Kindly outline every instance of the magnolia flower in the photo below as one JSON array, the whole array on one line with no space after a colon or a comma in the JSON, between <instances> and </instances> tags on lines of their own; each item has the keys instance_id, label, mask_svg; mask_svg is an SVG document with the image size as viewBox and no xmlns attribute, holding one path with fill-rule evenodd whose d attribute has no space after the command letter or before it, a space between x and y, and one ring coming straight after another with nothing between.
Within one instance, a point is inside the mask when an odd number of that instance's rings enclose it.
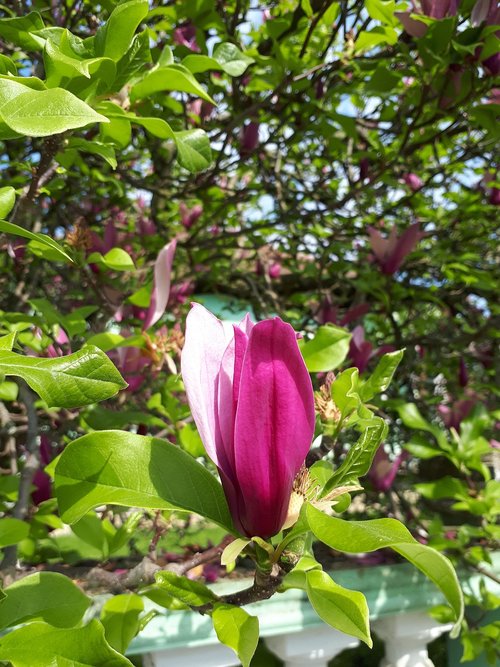
<instances>
[{"instance_id":1,"label":"magnolia flower","mask_svg":"<svg viewBox=\"0 0 500 667\"><path fill-rule=\"evenodd\" d=\"M254 151L257 147L259 142L259 123L252 121L242 129L240 137L240 154L244 156L249 154Z\"/></svg>"},{"instance_id":2,"label":"magnolia flower","mask_svg":"<svg viewBox=\"0 0 500 667\"><path fill-rule=\"evenodd\" d=\"M448 16L456 16L458 9L459 0L422 0L418 3L412 0L412 11L399 12L395 12L395 16L399 19L407 33L412 36L419 38L426 34L428 27L424 22L411 18L411 14L421 14L436 19L442 19Z\"/></svg>"},{"instance_id":3,"label":"magnolia flower","mask_svg":"<svg viewBox=\"0 0 500 667\"><path fill-rule=\"evenodd\" d=\"M179 206L179 211L181 219L181 223L186 229L190 229L197 221L203 213L203 207L200 205L195 205L193 208L189 209L184 202L181 202Z\"/></svg>"},{"instance_id":4,"label":"magnolia flower","mask_svg":"<svg viewBox=\"0 0 500 667\"><path fill-rule=\"evenodd\" d=\"M384 274L391 275L398 271L407 255L411 253L419 241L425 234L420 231L419 224L415 223L409 227L398 237L396 227L392 228L388 238L383 238L379 231L371 227L368 228L370 239L370 243L376 260L380 266Z\"/></svg>"},{"instance_id":5,"label":"magnolia flower","mask_svg":"<svg viewBox=\"0 0 500 667\"><path fill-rule=\"evenodd\" d=\"M475 405L477 401L473 398L468 398L456 401L451 406L443 405L444 404L438 406L437 410L442 419L445 426L450 429L453 428L458 431L463 420L467 418Z\"/></svg>"},{"instance_id":6,"label":"magnolia flower","mask_svg":"<svg viewBox=\"0 0 500 667\"><path fill-rule=\"evenodd\" d=\"M406 185L414 192L419 190L423 186L423 182L417 174L413 173L408 173L403 176L403 180Z\"/></svg>"},{"instance_id":7,"label":"magnolia flower","mask_svg":"<svg viewBox=\"0 0 500 667\"><path fill-rule=\"evenodd\" d=\"M173 260L176 248L176 241L175 239L163 247L159 254L155 263L153 287L151 295L150 304L143 325L143 330L147 329L157 322L161 317L165 311L167 305L170 292L171 273Z\"/></svg>"},{"instance_id":8,"label":"magnolia flower","mask_svg":"<svg viewBox=\"0 0 500 667\"><path fill-rule=\"evenodd\" d=\"M189 22L185 24L176 28L173 33L173 40L175 44L184 46L192 51L196 52L200 52L201 50L197 43L196 38L196 27L191 23Z\"/></svg>"},{"instance_id":9,"label":"magnolia flower","mask_svg":"<svg viewBox=\"0 0 500 667\"><path fill-rule=\"evenodd\" d=\"M383 445L380 445L376 452L370 469L368 473L368 477L377 491L382 492L386 492L391 488L401 464L408 454L405 451L400 454L391 462L387 454L384 449Z\"/></svg>"},{"instance_id":10,"label":"magnolia flower","mask_svg":"<svg viewBox=\"0 0 500 667\"><path fill-rule=\"evenodd\" d=\"M202 305L194 304L187 318L185 342L181 358L181 371L193 417L208 455L217 466L235 526L245 536L267 538L279 532L286 521L293 484L308 452L313 436L315 420L312 384L297 344L295 330L278 317L253 324L248 315L230 331Z\"/></svg>"},{"instance_id":11,"label":"magnolia flower","mask_svg":"<svg viewBox=\"0 0 500 667\"><path fill-rule=\"evenodd\" d=\"M349 348L349 357L353 365L358 368L359 372L363 373L366 369L371 358L375 356L384 354L395 350L392 345L383 345L379 348L374 348L373 344L365 339L364 329L361 325L357 325L353 330Z\"/></svg>"}]
</instances>

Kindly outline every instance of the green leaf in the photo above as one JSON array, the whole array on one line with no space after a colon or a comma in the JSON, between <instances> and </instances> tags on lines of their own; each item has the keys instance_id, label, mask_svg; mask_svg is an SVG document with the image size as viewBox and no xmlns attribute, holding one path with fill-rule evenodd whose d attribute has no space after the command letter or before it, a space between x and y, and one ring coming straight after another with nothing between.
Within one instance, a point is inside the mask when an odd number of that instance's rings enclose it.
<instances>
[{"instance_id":1,"label":"green leaf","mask_svg":"<svg viewBox=\"0 0 500 667\"><path fill-rule=\"evenodd\" d=\"M104 529L104 522L94 513L89 513L72 525L72 531L82 540L97 550L101 552L103 561L108 557L108 547L105 530Z\"/></svg>"},{"instance_id":2,"label":"green leaf","mask_svg":"<svg viewBox=\"0 0 500 667\"><path fill-rule=\"evenodd\" d=\"M396 370L403 357L405 349L392 352L383 355L369 379L362 384L360 391L360 396L363 401L371 400L376 395L386 390L389 386Z\"/></svg>"},{"instance_id":3,"label":"green leaf","mask_svg":"<svg viewBox=\"0 0 500 667\"><path fill-rule=\"evenodd\" d=\"M4 18L0 20L0 34L5 40L30 51L38 51L43 41L32 33L44 28L44 24L41 15L37 12L31 12L25 16L9 18Z\"/></svg>"},{"instance_id":4,"label":"green leaf","mask_svg":"<svg viewBox=\"0 0 500 667\"><path fill-rule=\"evenodd\" d=\"M440 445L446 449L446 437L438 427L434 426L425 420L420 413L416 405L411 403L407 403L396 407L403 424L409 428L419 430L423 430L432 434Z\"/></svg>"},{"instance_id":5,"label":"green leaf","mask_svg":"<svg viewBox=\"0 0 500 667\"><path fill-rule=\"evenodd\" d=\"M144 604L142 599L139 595L132 593L126 594L116 595L105 602L101 612L101 621L104 627L105 635L109 644L120 653L125 653L130 643L139 631L140 627L139 617L144 610Z\"/></svg>"},{"instance_id":6,"label":"green leaf","mask_svg":"<svg viewBox=\"0 0 500 667\"><path fill-rule=\"evenodd\" d=\"M107 118L98 113L84 102L68 91L61 88L54 88L47 90L39 91L31 90L19 95L2 106L0 110L0 117L11 129L21 134L34 137L49 136L97 122L108 122Z\"/></svg>"},{"instance_id":7,"label":"green leaf","mask_svg":"<svg viewBox=\"0 0 500 667\"><path fill-rule=\"evenodd\" d=\"M18 385L14 382L6 381L0 381L0 400L5 401L14 401L18 398L19 389Z\"/></svg>"},{"instance_id":8,"label":"green leaf","mask_svg":"<svg viewBox=\"0 0 500 667\"><path fill-rule=\"evenodd\" d=\"M256 650L259 637L259 622L257 617L249 615L246 611L238 607L226 604L222 604L216 606L212 615L212 619L215 631L220 642L229 647L235 652L243 667L249 667L252 658Z\"/></svg>"},{"instance_id":9,"label":"green leaf","mask_svg":"<svg viewBox=\"0 0 500 667\"><path fill-rule=\"evenodd\" d=\"M57 44L50 38L46 40L44 50L44 63L48 86L51 88L58 86L63 79L71 79L82 76L90 79L90 75L88 62L66 54L62 52L58 44Z\"/></svg>"},{"instance_id":10,"label":"green leaf","mask_svg":"<svg viewBox=\"0 0 500 667\"><path fill-rule=\"evenodd\" d=\"M176 574L170 571L161 571L155 574L155 579L158 586L166 590L168 594L191 607L198 607L216 601L218 598L208 587L201 583Z\"/></svg>"},{"instance_id":11,"label":"green leaf","mask_svg":"<svg viewBox=\"0 0 500 667\"><path fill-rule=\"evenodd\" d=\"M463 597L455 570L447 558L435 550L416 541L404 525L395 519L378 519L366 521L347 521L334 517L326 516L308 503L306 513L310 528L317 539L334 549L347 553L359 553L370 552L383 548L391 548L423 572L441 591L455 612L456 623L453 632L455 636L458 631L463 618L464 608Z\"/></svg>"},{"instance_id":12,"label":"green leaf","mask_svg":"<svg viewBox=\"0 0 500 667\"><path fill-rule=\"evenodd\" d=\"M221 558L221 564L225 566L229 566L233 564L241 553L250 542L249 539L238 538L226 546L222 553Z\"/></svg>"},{"instance_id":13,"label":"green leaf","mask_svg":"<svg viewBox=\"0 0 500 667\"><path fill-rule=\"evenodd\" d=\"M316 569L312 569L305 572L307 594L311 604L320 618L334 628L346 634L356 637L367 644L371 648L373 644L370 634L368 605L365 597L361 592L349 590L337 584L323 571Z\"/></svg>"},{"instance_id":14,"label":"green leaf","mask_svg":"<svg viewBox=\"0 0 500 667\"><path fill-rule=\"evenodd\" d=\"M0 337L0 350L6 350L11 351L14 344L16 340L17 333L15 332L8 334Z\"/></svg>"},{"instance_id":15,"label":"green leaf","mask_svg":"<svg viewBox=\"0 0 500 667\"><path fill-rule=\"evenodd\" d=\"M202 129L197 129L175 132L174 137L178 152L178 163L192 173L196 173L205 169L209 166L212 160L211 148L208 136Z\"/></svg>"},{"instance_id":16,"label":"green leaf","mask_svg":"<svg viewBox=\"0 0 500 667\"><path fill-rule=\"evenodd\" d=\"M31 232L15 224L0 219L0 232L19 236L33 240L47 247L56 252L59 260L73 263L73 260L69 254L55 241L50 237L44 234Z\"/></svg>"},{"instance_id":17,"label":"green leaf","mask_svg":"<svg viewBox=\"0 0 500 667\"><path fill-rule=\"evenodd\" d=\"M369 471L373 458L378 447L387 433L388 428L384 420L378 417L373 417L362 432L358 440L350 449L343 462L330 479L326 485L324 491L325 493L337 487L355 482Z\"/></svg>"},{"instance_id":18,"label":"green leaf","mask_svg":"<svg viewBox=\"0 0 500 667\"><path fill-rule=\"evenodd\" d=\"M10 212L14 206L15 202L15 189L12 187L4 187L0 189L0 218L5 218Z\"/></svg>"},{"instance_id":19,"label":"green leaf","mask_svg":"<svg viewBox=\"0 0 500 667\"><path fill-rule=\"evenodd\" d=\"M348 353L351 334L344 329L333 325L326 325L318 328L315 337L311 340L302 339L298 341L307 367L310 372L324 372L332 370L338 367L344 360Z\"/></svg>"},{"instance_id":20,"label":"green leaf","mask_svg":"<svg viewBox=\"0 0 500 667\"><path fill-rule=\"evenodd\" d=\"M204 72L210 70L222 70L221 65L213 58L209 56L201 54L190 54L183 59L181 64L188 69L193 74ZM164 64L171 64L173 60L169 63Z\"/></svg>"},{"instance_id":21,"label":"green leaf","mask_svg":"<svg viewBox=\"0 0 500 667\"><path fill-rule=\"evenodd\" d=\"M158 92L165 91L174 91L185 92L196 96L216 105L213 99L206 92L187 68L181 65L177 65L173 64L166 67L160 67L147 73L143 79L134 86L131 91L131 100L134 101L153 95Z\"/></svg>"},{"instance_id":22,"label":"green leaf","mask_svg":"<svg viewBox=\"0 0 500 667\"><path fill-rule=\"evenodd\" d=\"M13 518L2 518L0 521L0 548L3 548L7 546L14 545L28 536L30 529L29 525L23 521Z\"/></svg>"},{"instance_id":23,"label":"green leaf","mask_svg":"<svg viewBox=\"0 0 500 667\"><path fill-rule=\"evenodd\" d=\"M7 596L6 600L0 605L0 629L26 622L30 620L42 620L51 625L62 628L68 628L79 623L91 601L68 577L58 573L48 572L36 572L17 581L5 589Z\"/></svg>"},{"instance_id":24,"label":"green leaf","mask_svg":"<svg viewBox=\"0 0 500 667\"><path fill-rule=\"evenodd\" d=\"M137 28L148 13L149 5L148 0L126 0L115 7L106 23L97 31L94 44L95 44L96 55L109 57L116 61L120 60L128 50L131 44L132 40Z\"/></svg>"},{"instance_id":25,"label":"green leaf","mask_svg":"<svg viewBox=\"0 0 500 667\"><path fill-rule=\"evenodd\" d=\"M14 667L46 667L56 664L60 667L99 667L132 667L132 663L109 646L105 639L103 626L96 620L92 620L88 625L80 628L69 628L59 629L42 622L31 623L13 631L0 638L0 660L10 661Z\"/></svg>"},{"instance_id":26,"label":"green leaf","mask_svg":"<svg viewBox=\"0 0 500 667\"><path fill-rule=\"evenodd\" d=\"M341 418L343 419L352 412L358 409L362 403L359 394L359 370L356 368L348 368L337 376L331 386L331 396L336 406L341 412Z\"/></svg>"},{"instance_id":27,"label":"green leaf","mask_svg":"<svg viewBox=\"0 0 500 667\"><path fill-rule=\"evenodd\" d=\"M241 52L234 44L226 42L227 43L222 42L216 46L213 53L213 58L222 68L225 72L232 76L241 76L245 71L249 65L255 62L254 59Z\"/></svg>"},{"instance_id":28,"label":"green leaf","mask_svg":"<svg viewBox=\"0 0 500 667\"><path fill-rule=\"evenodd\" d=\"M22 377L33 390L51 407L64 407L69 408L78 407L101 401L113 396L127 385L106 354L98 348L87 345L77 352L67 356L55 358L44 358L28 357L0 349L0 374Z\"/></svg>"},{"instance_id":29,"label":"green leaf","mask_svg":"<svg viewBox=\"0 0 500 667\"><path fill-rule=\"evenodd\" d=\"M204 515L233 533L232 524L227 504L221 485L206 468L180 449L159 439L117 431L102 431L86 435L70 443L62 453L55 470L56 495L63 520L68 523L73 523L94 507L106 503L151 509L170 509L174 507Z\"/></svg>"},{"instance_id":30,"label":"green leaf","mask_svg":"<svg viewBox=\"0 0 500 667\"><path fill-rule=\"evenodd\" d=\"M101 264L114 271L126 271L135 270L135 266L133 260L127 252L120 248L117 247L113 248L103 256L101 253L97 252L92 253L88 256L87 261L89 263Z\"/></svg>"},{"instance_id":31,"label":"green leaf","mask_svg":"<svg viewBox=\"0 0 500 667\"><path fill-rule=\"evenodd\" d=\"M88 141L84 139L75 137L71 137L68 143L68 149L74 148L82 152L84 152L97 155L101 157L115 170L117 166L117 162L114 149L111 145L97 141Z\"/></svg>"}]
</instances>

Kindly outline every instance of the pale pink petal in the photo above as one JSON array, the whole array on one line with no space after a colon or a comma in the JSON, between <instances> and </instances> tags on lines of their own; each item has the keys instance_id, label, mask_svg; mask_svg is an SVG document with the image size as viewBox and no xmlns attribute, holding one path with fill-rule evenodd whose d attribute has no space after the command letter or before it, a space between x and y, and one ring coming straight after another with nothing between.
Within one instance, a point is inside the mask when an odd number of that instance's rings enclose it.
<instances>
[{"instance_id":1,"label":"pale pink petal","mask_svg":"<svg viewBox=\"0 0 500 667\"><path fill-rule=\"evenodd\" d=\"M161 250L155 263L153 287L150 303L143 326L143 330L147 329L157 322L162 316L165 311L167 305L170 292L171 273L173 260L176 248L176 240L174 239Z\"/></svg>"},{"instance_id":2,"label":"pale pink petal","mask_svg":"<svg viewBox=\"0 0 500 667\"><path fill-rule=\"evenodd\" d=\"M186 335L181 357L181 372L193 417L208 455L215 464L219 466L219 459L217 447L220 442L220 437L216 407L218 403L218 378L222 359L225 351L231 339L231 333L227 334L221 322L200 304L194 304L186 319Z\"/></svg>"}]
</instances>

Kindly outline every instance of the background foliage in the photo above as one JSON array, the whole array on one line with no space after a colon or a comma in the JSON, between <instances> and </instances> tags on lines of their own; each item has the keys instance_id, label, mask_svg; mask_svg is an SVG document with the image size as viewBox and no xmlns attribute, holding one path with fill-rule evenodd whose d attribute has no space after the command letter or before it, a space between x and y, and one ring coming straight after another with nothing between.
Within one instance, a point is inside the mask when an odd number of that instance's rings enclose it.
<instances>
[{"instance_id":1,"label":"background foliage","mask_svg":"<svg viewBox=\"0 0 500 667\"><path fill-rule=\"evenodd\" d=\"M416 5L421 20L408 18L406 2L375 0L249 2L200 0L178 3L137 0L58 3L20 0L0 10L0 104L1 182L0 339L1 502L0 539L6 571L19 557L26 566L116 559L130 571L148 550L159 559L181 562L181 574L193 568L192 555L218 544L226 532L175 513L108 510L83 516L70 530L63 527L52 491L53 461L71 441L85 434L112 428L171 440L190 457L204 457L202 444L191 421L178 374L185 316L190 298L225 307L225 315L251 309L257 319L278 314L305 333L302 350L317 387L318 439L309 463L327 453L341 482L342 464L368 417L385 419L384 443L348 512L358 518L399 517L419 541L446 551L458 565L485 572L491 550L498 546L498 436L495 407L498 382L498 142L498 4L471 0L444 4L440 14ZM482 627L476 616L469 617L463 635L466 659L484 651L495 661L499 624ZM71 656L79 662L115 659L127 648L112 639L117 612L110 608L101 616L110 648L97 656ZM41 644L72 622L36 612ZM143 599L127 592L126 606L134 636L143 621ZM19 641L14 635L0 658L22 665L27 658L9 653ZM201 560L196 573L211 579L221 571ZM482 599L468 601L487 610L497 604L484 588ZM75 618L81 618L86 605L73 591ZM99 635L102 630L92 625L71 632ZM121 590L115 579L102 575L102 585ZM87 398L82 381L95 380ZM162 250L175 239L166 262ZM44 571L31 577L60 576Z\"/></svg>"}]
</instances>

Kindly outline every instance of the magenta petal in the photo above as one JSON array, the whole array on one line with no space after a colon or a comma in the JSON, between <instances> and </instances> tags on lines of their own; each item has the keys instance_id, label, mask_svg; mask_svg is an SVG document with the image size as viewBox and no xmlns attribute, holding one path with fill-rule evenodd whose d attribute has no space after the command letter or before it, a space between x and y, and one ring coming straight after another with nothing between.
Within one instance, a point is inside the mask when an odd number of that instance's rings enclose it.
<instances>
[{"instance_id":1,"label":"magenta petal","mask_svg":"<svg viewBox=\"0 0 500 667\"><path fill-rule=\"evenodd\" d=\"M395 12L395 15L399 20L402 24L406 32L410 35L414 37L419 38L423 37L427 31L428 27L425 23L416 19L410 17L411 12Z\"/></svg>"},{"instance_id":2,"label":"magenta petal","mask_svg":"<svg viewBox=\"0 0 500 667\"><path fill-rule=\"evenodd\" d=\"M246 501L240 509L240 521L247 536L269 537L279 532L286 518L293 481L304 461L310 446L314 430L314 402L311 381L298 347L295 332L291 326L276 318L257 323L251 330L241 373L239 396L236 416L234 441L236 474L242 497Z\"/></svg>"},{"instance_id":3,"label":"magenta petal","mask_svg":"<svg viewBox=\"0 0 500 667\"><path fill-rule=\"evenodd\" d=\"M195 303L187 317L185 342L181 357L181 370L187 396L194 420L208 455L214 463L220 467L224 462L219 462L218 447L220 452L220 434L216 409L218 401L218 379L222 358L231 338L220 321L201 305Z\"/></svg>"},{"instance_id":4,"label":"magenta petal","mask_svg":"<svg viewBox=\"0 0 500 667\"><path fill-rule=\"evenodd\" d=\"M173 260L176 248L176 239L165 245L158 255L154 269L154 280L150 303L143 326L143 330L146 330L158 321L165 311L167 305L170 292L171 273Z\"/></svg>"}]
</instances>

